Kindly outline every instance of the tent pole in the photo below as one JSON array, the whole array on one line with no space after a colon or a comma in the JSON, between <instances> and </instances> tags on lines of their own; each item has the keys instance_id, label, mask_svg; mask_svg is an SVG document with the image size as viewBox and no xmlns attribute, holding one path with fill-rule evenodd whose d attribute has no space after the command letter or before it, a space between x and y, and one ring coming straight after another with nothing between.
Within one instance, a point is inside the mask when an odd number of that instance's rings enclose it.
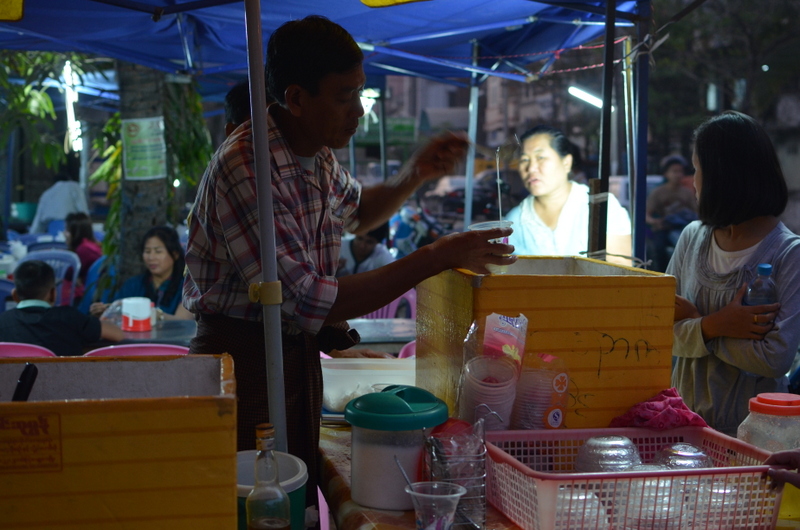
<instances>
[{"instance_id":1,"label":"tent pole","mask_svg":"<svg viewBox=\"0 0 800 530\"><path fill-rule=\"evenodd\" d=\"M614 62L614 45L616 2L607 0L606 5L603 80L602 93L603 105L601 112L600 159L598 181L590 183L590 199L589 250L590 256L599 251L605 251L606 247L607 217L607 195L609 188L612 105Z\"/></svg>"},{"instance_id":2,"label":"tent pole","mask_svg":"<svg viewBox=\"0 0 800 530\"><path fill-rule=\"evenodd\" d=\"M389 178L387 158L387 133L386 122L385 85L381 91L378 101L380 114L379 131L379 143L382 179L384 182Z\"/></svg>"},{"instance_id":3,"label":"tent pole","mask_svg":"<svg viewBox=\"0 0 800 530\"><path fill-rule=\"evenodd\" d=\"M650 55L646 53L638 53L636 62L635 98L636 122L636 175L635 198L633 205L633 244L634 256L640 259L645 260L645 213L647 193L648 103L649 65ZM638 42L642 43L649 37L651 10L651 0L638 0L637 4L639 16L638 31Z\"/></svg>"},{"instance_id":4,"label":"tent pole","mask_svg":"<svg viewBox=\"0 0 800 530\"><path fill-rule=\"evenodd\" d=\"M472 223L472 211L473 181L474 181L477 129L478 109L479 89L477 81L477 73L473 70L470 80L470 92L469 113L468 132L469 144L466 161L465 180L464 230ZM473 40L472 59L473 66L477 66L479 47L477 40Z\"/></svg>"},{"instance_id":5,"label":"tent pole","mask_svg":"<svg viewBox=\"0 0 800 530\"><path fill-rule=\"evenodd\" d=\"M624 61L623 68L624 90L624 117L627 163L628 186L627 187L627 197L629 209L633 212L634 208L634 201L636 185L635 178L636 159L634 141L635 135L634 106L633 65L630 58L631 50L631 41L629 38L624 41ZM633 255L639 257L634 251ZM630 216L634 220L634 214Z\"/></svg>"},{"instance_id":6,"label":"tent pole","mask_svg":"<svg viewBox=\"0 0 800 530\"><path fill-rule=\"evenodd\" d=\"M275 239L267 117L266 95L264 77L263 41L262 37L260 0L245 0L245 13L248 55L248 72L249 76L258 209L262 272L262 282L273 283L278 281L275 247ZM286 416L280 313L280 303L263 304L263 314L269 407L269 418L276 431L276 450L287 452Z\"/></svg>"}]
</instances>

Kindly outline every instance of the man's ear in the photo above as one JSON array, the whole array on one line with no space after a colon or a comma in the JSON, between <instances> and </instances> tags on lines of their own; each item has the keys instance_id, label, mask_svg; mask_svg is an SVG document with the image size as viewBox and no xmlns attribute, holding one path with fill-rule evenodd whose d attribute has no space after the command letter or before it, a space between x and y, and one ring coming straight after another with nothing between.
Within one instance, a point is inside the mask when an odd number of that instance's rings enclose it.
<instances>
[{"instance_id":1,"label":"man's ear","mask_svg":"<svg viewBox=\"0 0 800 530\"><path fill-rule=\"evenodd\" d=\"M285 91L285 100L286 102L285 107L290 111L292 115L297 117L301 115L307 94L307 91L297 84L293 84L288 86Z\"/></svg>"},{"instance_id":2,"label":"man's ear","mask_svg":"<svg viewBox=\"0 0 800 530\"><path fill-rule=\"evenodd\" d=\"M12 297L15 302L18 303L21 301L16 288L13 288L11 292Z\"/></svg>"},{"instance_id":3,"label":"man's ear","mask_svg":"<svg viewBox=\"0 0 800 530\"><path fill-rule=\"evenodd\" d=\"M46 301L52 305L54 305L56 301L56 287L52 287L54 288L51 288L47 296Z\"/></svg>"}]
</instances>

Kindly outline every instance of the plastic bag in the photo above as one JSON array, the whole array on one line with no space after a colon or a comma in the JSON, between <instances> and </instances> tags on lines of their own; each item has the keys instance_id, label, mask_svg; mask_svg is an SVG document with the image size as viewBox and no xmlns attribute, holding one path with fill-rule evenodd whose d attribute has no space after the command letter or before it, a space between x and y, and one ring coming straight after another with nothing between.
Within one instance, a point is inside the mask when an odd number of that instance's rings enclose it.
<instances>
[{"instance_id":1,"label":"plastic bag","mask_svg":"<svg viewBox=\"0 0 800 530\"><path fill-rule=\"evenodd\" d=\"M524 315L514 318L493 313L486 317L482 340L479 339L480 329L477 322L473 322L465 340L464 349L464 361L457 393L457 417L470 423L485 419L485 430L500 430L509 428L516 391L516 386L523 360L527 327L527 320Z\"/></svg>"},{"instance_id":2,"label":"plastic bag","mask_svg":"<svg viewBox=\"0 0 800 530\"><path fill-rule=\"evenodd\" d=\"M119 327L123 326L122 325L122 299L111 302L102 314L100 318L102 320L109 321Z\"/></svg>"}]
</instances>

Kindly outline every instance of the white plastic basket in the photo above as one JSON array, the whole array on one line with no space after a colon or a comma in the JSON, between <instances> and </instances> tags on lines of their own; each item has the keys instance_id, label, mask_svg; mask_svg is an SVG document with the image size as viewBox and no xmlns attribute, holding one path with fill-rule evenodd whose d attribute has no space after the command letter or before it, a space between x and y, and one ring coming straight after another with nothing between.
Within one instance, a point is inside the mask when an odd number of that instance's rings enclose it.
<instances>
[{"instance_id":1,"label":"white plastic basket","mask_svg":"<svg viewBox=\"0 0 800 530\"><path fill-rule=\"evenodd\" d=\"M770 453L708 428L686 427L665 431L632 428L602 429L577 429L487 432L487 497L489 502L524 530L640 530L775 529L782 490L771 488L766 473L768 466L760 465ZM657 451L666 445L684 441L699 446L713 460L715 468L621 473L576 473L573 466L579 448L587 438L611 434L626 436L636 444L644 463L649 463Z\"/></svg>"}]
</instances>

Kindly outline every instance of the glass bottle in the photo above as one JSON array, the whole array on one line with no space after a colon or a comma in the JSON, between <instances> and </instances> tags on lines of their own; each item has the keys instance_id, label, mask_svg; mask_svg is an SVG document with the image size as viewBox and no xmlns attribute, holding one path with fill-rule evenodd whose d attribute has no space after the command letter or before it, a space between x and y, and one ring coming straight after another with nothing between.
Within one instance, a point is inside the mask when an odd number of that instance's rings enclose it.
<instances>
[{"instance_id":1,"label":"glass bottle","mask_svg":"<svg viewBox=\"0 0 800 530\"><path fill-rule=\"evenodd\" d=\"M248 525L248 530L290 530L291 523L290 510L290 501L288 495L281 486L279 480L278 468L274 452L275 442L275 431L273 425L269 423L256 425L257 451L255 463L255 486L246 499L246 509Z\"/></svg>"}]
</instances>

